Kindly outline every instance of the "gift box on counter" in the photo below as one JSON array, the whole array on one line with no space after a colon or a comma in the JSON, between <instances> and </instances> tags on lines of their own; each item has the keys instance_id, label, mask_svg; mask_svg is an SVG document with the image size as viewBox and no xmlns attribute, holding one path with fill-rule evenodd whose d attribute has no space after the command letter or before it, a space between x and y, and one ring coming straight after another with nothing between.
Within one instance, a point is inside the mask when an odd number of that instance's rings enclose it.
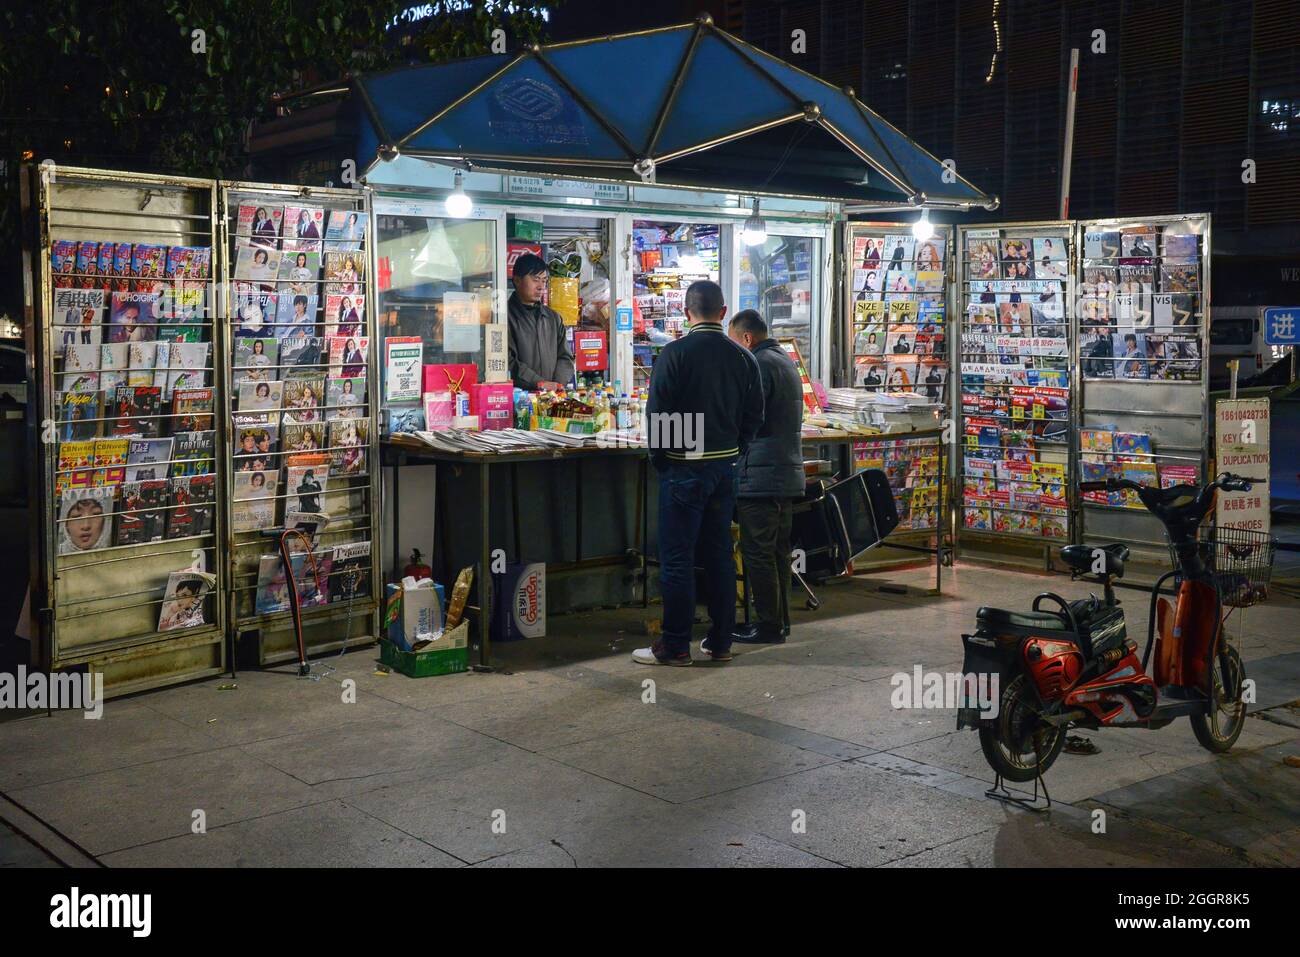
<instances>
[{"instance_id":1,"label":"gift box on counter","mask_svg":"<svg viewBox=\"0 0 1300 957\"><path fill-rule=\"evenodd\" d=\"M479 428L483 430L498 430L510 428L514 423L513 395L514 391L513 383L476 384L471 391L471 413L478 418Z\"/></svg>"},{"instance_id":2,"label":"gift box on counter","mask_svg":"<svg viewBox=\"0 0 1300 957\"><path fill-rule=\"evenodd\" d=\"M496 641L508 641L544 637L546 621L545 590L545 563L517 563L507 565L505 572L493 574L494 594L492 624L492 638Z\"/></svg>"},{"instance_id":3,"label":"gift box on counter","mask_svg":"<svg viewBox=\"0 0 1300 957\"><path fill-rule=\"evenodd\" d=\"M426 430L433 431L451 428L456 415L456 404L455 397L451 392L443 391L439 392L426 392L423 396L423 415Z\"/></svg>"}]
</instances>

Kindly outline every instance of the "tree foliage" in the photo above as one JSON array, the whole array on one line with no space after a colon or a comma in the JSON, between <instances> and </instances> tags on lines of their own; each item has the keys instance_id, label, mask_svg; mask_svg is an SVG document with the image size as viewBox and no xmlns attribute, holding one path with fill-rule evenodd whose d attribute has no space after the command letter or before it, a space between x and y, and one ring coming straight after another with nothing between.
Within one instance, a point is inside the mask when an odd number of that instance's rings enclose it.
<instances>
[{"instance_id":1,"label":"tree foliage","mask_svg":"<svg viewBox=\"0 0 1300 957\"><path fill-rule=\"evenodd\" d=\"M239 177L245 169L249 124L275 112L276 96L355 73L380 70L410 62L426 62L490 53L494 29L505 29L509 50L541 38L541 8L555 4L444 0L421 5L431 11L412 32L398 17L414 0L63 0L49 3L13 0L0 11L0 157L8 200L0 216L0 233L6 269L16 265L17 165L22 160L215 177Z\"/></svg>"}]
</instances>

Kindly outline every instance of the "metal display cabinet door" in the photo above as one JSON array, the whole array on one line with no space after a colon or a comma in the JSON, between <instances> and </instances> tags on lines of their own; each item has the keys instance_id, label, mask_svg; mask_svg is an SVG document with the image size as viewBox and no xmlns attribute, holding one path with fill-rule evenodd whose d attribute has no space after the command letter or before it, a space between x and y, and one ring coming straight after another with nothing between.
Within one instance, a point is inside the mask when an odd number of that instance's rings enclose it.
<instances>
[{"instance_id":1,"label":"metal display cabinet door","mask_svg":"<svg viewBox=\"0 0 1300 957\"><path fill-rule=\"evenodd\" d=\"M41 165L27 168L23 183L28 294L27 346L33 372L28 431L31 467L32 610L38 629L37 663L52 670L81 665L104 675L107 695L127 693L221 672L225 666L223 637L226 582L223 555L222 477L215 461L225 428L211 413L224 396L218 363L222 339L214 323L214 277L221 275L221 250L214 240L215 181ZM186 394L182 407L172 403L174 391Z\"/></svg>"},{"instance_id":2,"label":"metal display cabinet door","mask_svg":"<svg viewBox=\"0 0 1300 957\"><path fill-rule=\"evenodd\" d=\"M952 227L938 226L931 240L915 242L909 223L847 222L842 288L844 319L840 326L846 360L843 370L846 386L878 391L891 388L914 390L946 408L950 403L955 324L949 299L952 256ZM901 268L890 268L897 236L913 243L911 256L898 260Z\"/></svg>"},{"instance_id":3,"label":"metal display cabinet door","mask_svg":"<svg viewBox=\"0 0 1300 957\"><path fill-rule=\"evenodd\" d=\"M1209 382L1210 217L1197 214L1079 222L1078 276L1081 313L1075 371L1079 393L1079 470L1082 479L1099 479L1111 474L1147 484L1204 481L1208 467L1210 422ZM1147 510L1118 501L1101 501L1104 496L1079 497L1079 539L1083 544L1127 543L1133 551L1131 562L1167 567L1169 558L1162 525Z\"/></svg>"},{"instance_id":4,"label":"metal display cabinet door","mask_svg":"<svg viewBox=\"0 0 1300 957\"><path fill-rule=\"evenodd\" d=\"M297 645L279 544L287 526L306 532L316 564L293 562L302 608L303 642L308 655L374 642L383 583L378 570L380 501L378 457L381 361L376 319L379 279L370 191L224 181L219 184L220 244L226 254L219 317L227 345L223 358L227 400L218 411L228 430L221 457L229 478L226 499L230 637L256 633L260 665L297 658ZM291 551L302 551L301 539L291 538Z\"/></svg>"},{"instance_id":5,"label":"metal display cabinet door","mask_svg":"<svg viewBox=\"0 0 1300 957\"><path fill-rule=\"evenodd\" d=\"M1050 567L1056 548L1073 540L1072 510L1075 482L1071 458L1076 400L1075 350L1077 317L1074 266L1077 257L1075 225L1067 220L958 227L954 306L958 310L957 419L957 532L963 551L983 557L1035 559Z\"/></svg>"}]
</instances>

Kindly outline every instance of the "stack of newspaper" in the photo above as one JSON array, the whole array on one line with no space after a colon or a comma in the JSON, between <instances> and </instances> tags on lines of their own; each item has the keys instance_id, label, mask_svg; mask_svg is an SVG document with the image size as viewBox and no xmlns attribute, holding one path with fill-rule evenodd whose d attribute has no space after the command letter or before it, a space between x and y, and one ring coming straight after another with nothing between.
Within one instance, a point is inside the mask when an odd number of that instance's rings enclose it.
<instances>
[{"instance_id":1,"label":"stack of newspaper","mask_svg":"<svg viewBox=\"0 0 1300 957\"><path fill-rule=\"evenodd\" d=\"M417 431L412 434L431 447L447 452L509 453L590 447L605 448L645 447L644 435L632 430L608 430L592 434L569 433L550 429L522 430L512 428L492 431L449 429L434 431Z\"/></svg>"},{"instance_id":2,"label":"stack of newspaper","mask_svg":"<svg viewBox=\"0 0 1300 957\"><path fill-rule=\"evenodd\" d=\"M911 431L936 427L941 406L928 400L925 396L910 392L887 392L852 388L833 388L828 390L823 419L831 427L854 431L863 429L882 432Z\"/></svg>"}]
</instances>

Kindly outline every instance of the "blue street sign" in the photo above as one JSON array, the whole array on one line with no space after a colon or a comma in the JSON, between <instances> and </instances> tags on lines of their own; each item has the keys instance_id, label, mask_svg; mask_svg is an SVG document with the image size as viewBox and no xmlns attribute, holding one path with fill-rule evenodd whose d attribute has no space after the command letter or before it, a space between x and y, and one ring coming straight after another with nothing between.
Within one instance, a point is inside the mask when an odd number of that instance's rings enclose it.
<instances>
[{"instance_id":1,"label":"blue street sign","mask_svg":"<svg viewBox=\"0 0 1300 957\"><path fill-rule=\"evenodd\" d=\"M1300 343L1300 307L1271 307L1264 310L1263 319L1265 344L1277 346L1293 346Z\"/></svg>"}]
</instances>

